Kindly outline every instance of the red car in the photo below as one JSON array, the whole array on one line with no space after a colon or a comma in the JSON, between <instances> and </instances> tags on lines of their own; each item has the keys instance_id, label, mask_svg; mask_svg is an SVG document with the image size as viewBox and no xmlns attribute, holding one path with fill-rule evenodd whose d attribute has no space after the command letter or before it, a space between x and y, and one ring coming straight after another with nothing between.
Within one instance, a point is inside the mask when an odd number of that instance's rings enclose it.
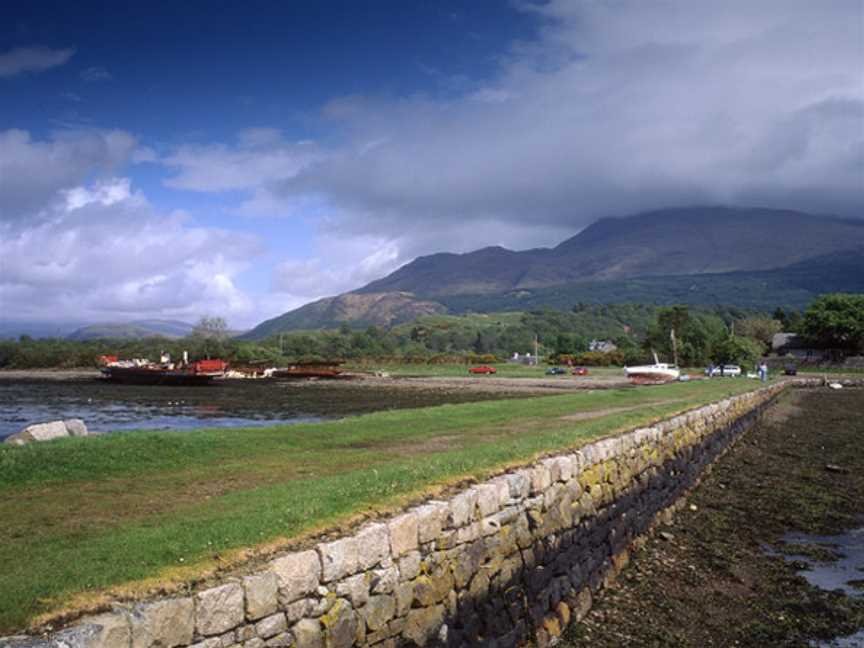
<instances>
[{"instance_id":1,"label":"red car","mask_svg":"<svg viewBox=\"0 0 864 648\"><path fill-rule=\"evenodd\" d=\"M498 371L493 367L485 365L481 365L483 366L472 367L468 369L469 373L474 374L494 374Z\"/></svg>"},{"instance_id":2,"label":"red car","mask_svg":"<svg viewBox=\"0 0 864 648\"><path fill-rule=\"evenodd\" d=\"M572 371L572 375L577 376L585 376L589 373L587 368L583 367L574 367Z\"/></svg>"}]
</instances>

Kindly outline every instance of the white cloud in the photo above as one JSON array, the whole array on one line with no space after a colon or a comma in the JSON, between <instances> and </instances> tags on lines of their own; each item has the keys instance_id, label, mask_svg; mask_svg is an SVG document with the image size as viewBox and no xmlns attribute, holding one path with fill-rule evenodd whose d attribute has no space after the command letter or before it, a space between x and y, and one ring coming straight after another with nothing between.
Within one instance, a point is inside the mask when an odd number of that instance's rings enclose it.
<instances>
[{"instance_id":1,"label":"white cloud","mask_svg":"<svg viewBox=\"0 0 864 648\"><path fill-rule=\"evenodd\" d=\"M258 320L254 302L236 285L237 277L261 251L261 242L254 236L211 227L198 226L184 213L163 213L151 206L126 178L114 178L64 191L65 201L54 201L38 223L10 221L0 226L0 301L7 316L14 319L131 319L148 315L192 319L204 313L216 313L243 324Z\"/></svg>"},{"instance_id":2,"label":"white cloud","mask_svg":"<svg viewBox=\"0 0 864 648\"><path fill-rule=\"evenodd\" d=\"M370 237L341 238L335 237L321 242L314 257L302 259L287 259L277 265L272 276L272 290L288 298L296 305L349 290L378 278L394 270L400 265L398 244L392 241Z\"/></svg>"},{"instance_id":3,"label":"white cloud","mask_svg":"<svg viewBox=\"0 0 864 648\"><path fill-rule=\"evenodd\" d=\"M329 138L327 148L310 142L286 142L279 132L261 128L241 135L235 145L184 147L162 161L178 171L170 186L201 191L243 190L248 195L238 212L312 216L320 222L318 250L311 260L285 260L274 273L273 289L286 296L311 298L357 287L417 255L444 250L463 251L492 244L521 249L558 242L600 217L625 215L655 208L697 204L763 205L853 216L864 215L864 76L864 25L860 0L817 3L806 0L730 0L721 4L680 0L589 2L552 0L517 5L544 21L537 41L512 44L494 78L479 81L460 78L441 99L422 95L396 99L353 95L334 99L322 108L321 117L343 139Z\"/></svg>"},{"instance_id":4,"label":"white cloud","mask_svg":"<svg viewBox=\"0 0 864 648\"><path fill-rule=\"evenodd\" d=\"M122 131L69 131L56 133L46 140L34 140L26 130L0 131L0 311L7 320L127 320L147 316L174 317L193 320L207 312L225 316L235 325L250 325L259 321L256 303L238 285L238 278L264 250L258 236L197 224L188 213L163 211L150 204L129 178L114 173L134 160L154 159L151 151L139 147L134 137Z\"/></svg>"},{"instance_id":5,"label":"white cloud","mask_svg":"<svg viewBox=\"0 0 864 648\"><path fill-rule=\"evenodd\" d=\"M110 173L127 163L136 146L136 140L131 134L118 130L106 131L88 130L56 132L49 140L33 140L27 131L12 129L0 132L0 221L34 218L53 201L57 199L59 192L78 186L94 173Z\"/></svg>"},{"instance_id":6,"label":"white cloud","mask_svg":"<svg viewBox=\"0 0 864 648\"><path fill-rule=\"evenodd\" d=\"M465 235L468 248L486 244L504 228L516 241L540 239L538 232L576 231L598 217L693 203L759 204L859 216L864 206L861 184L864 173L864 80L864 27L860 2L854 0L820 3L798 0L709 3L680 0L600 3L556 0L525 7L546 19L540 41L512 48L497 77L458 96L440 100L423 97L392 101L352 97L328 104L324 113L353 136L340 150L299 170L281 183L279 193L287 200L313 194L337 220L339 231L414 241L413 249L435 250L457 230Z\"/></svg>"},{"instance_id":7,"label":"white cloud","mask_svg":"<svg viewBox=\"0 0 864 648\"><path fill-rule=\"evenodd\" d=\"M94 82L111 80L113 77L104 66L92 66L80 71L80 77L85 81L90 82Z\"/></svg>"},{"instance_id":8,"label":"white cloud","mask_svg":"<svg viewBox=\"0 0 864 648\"><path fill-rule=\"evenodd\" d=\"M73 48L55 49L39 46L15 48L7 52L0 54L0 78L11 78L22 74L42 72L52 68L61 66L68 62L75 52Z\"/></svg>"},{"instance_id":9,"label":"white cloud","mask_svg":"<svg viewBox=\"0 0 864 648\"><path fill-rule=\"evenodd\" d=\"M307 141L292 142L286 141L277 129L258 128L244 131L239 134L237 144L233 146L218 144L202 146L183 146L161 160L164 164L177 172L166 184L174 188L205 192L222 192L236 190L254 190L274 181L291 177L304 167L322 156L316 145Z\"/></svg>"}]
</instances>

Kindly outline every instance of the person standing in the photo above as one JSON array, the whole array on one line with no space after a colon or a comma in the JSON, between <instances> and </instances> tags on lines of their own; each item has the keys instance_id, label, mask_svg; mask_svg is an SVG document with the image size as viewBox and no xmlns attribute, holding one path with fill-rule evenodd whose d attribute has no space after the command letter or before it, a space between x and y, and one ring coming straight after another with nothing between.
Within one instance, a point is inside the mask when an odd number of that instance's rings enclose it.
<instances>
[{"instance_id":1,"label":"person standing","mask_svg":"<svg viewBox=\"0 0 864 648\"><path fill-rule=\"evenodd\" d=\"M762 382L767 382L768 370L767 365L764 360L759 363L759 377Z\"/></svg>"}]
</instances>

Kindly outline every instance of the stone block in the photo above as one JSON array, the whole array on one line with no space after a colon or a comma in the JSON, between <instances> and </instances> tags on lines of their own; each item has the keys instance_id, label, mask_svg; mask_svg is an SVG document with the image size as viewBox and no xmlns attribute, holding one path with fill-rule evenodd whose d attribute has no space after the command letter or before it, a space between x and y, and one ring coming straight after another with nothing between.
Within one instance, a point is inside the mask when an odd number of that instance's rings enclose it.
<instances>
[{"instance_id":1,"label":"stone block","mask_svg":"<svg viewBox=\"0 0 864 648\"><path fill-rule=\"evenodd\" d=\"M449 505L449 509L447 521L448 526L458 529L470 523L474 520L478 497L478 492L472 488L460 493L451 499Z\"/></svg>"},{"instance_id":2,"label":"stone block","mask_svg":"<svg viewBox=\"0 0 864 648\"><path fill-rule=\"evenodd\" d=\"M288 623L291 624L303 618L311 615L316 603L316 599L304 598L285 605L283 608Z\"/></svg>"},{"instance_id":3,"label":"stone block","mask_svg":"<svg viewBox=\"0 0 864 648\"><path fill-rule=\"evenodd\" d=\"M419 536L417 515L413 512L409 512L392 519L388 523L391 553L393 558L398 558L403 555L418 548L418 540Z\"/></svg>"},{"instance_id":4,"label":"stone block","mask_svg":"<svg viewBox=\"0 0 864 648\"><path fill-rule=\"evenodd\" d=\"M379 630L385 627L390 620L395 616L396 608L396 602L394 596L385 595L371 596L362 612L368 630L372 632Z\"/></svg>"},{"instance_id":5,"label":"stone block","mask_svg":"<svg viewBox=\"0 0 864 648\"><path fill-rule=\"evenodd\" d=\"M268 639L287 630L287 621L284 613L277 613L260 620L255 626L255 631L258 636L263 639Z\"/></svg>"},{"instance_id":6,"label":"stone block","mask_svg":"<svg viewBox=\"0 0 864 648\"><path fill-rule=\"evenodd\" d=\"M323 630L324 644L326 648L347 648L362 643L365 636L365 628L356 611L345 600L339 599L328 613L320 619Z\"/></svg>"},{"instance_id":7,"label":"stone block","mask_svg":"<svg viewBox=\"0 0 864 648\"><path fill-rule=\"evenodd\" d=\"M320 622L316 619L302 619L292 627L292 631L297 648L324 648L324 644L322 630Z\"/></svg>"},{"instance_id":8,"label":"stone block","mask_svg":"<svg viewBox=\"0 0 864 648\"><path fill-rule=\"evenodd\" d=\"M541 464L531 469L530 474L530 494L533 496L541 495L551 484L551 475L548 467Z\"/></svg>"},{"instance_id":9,"label":"stone block","mask_svg":"<svg viewBox=\"0 0 864 648\"><path fill-rule=\"evenodd\" d=\"M82 437L89 436L90 434L83 420L75 418L76 419L68 419L63 421L69 435L73 437Z\"/></svg>"},{"instance_id":10,"label":"stone block","mask_svg":"<svg viewBox=\"0 0 864 648\"><path fill-rule=\"evenodd\" d=\"M37 442L48 441L60 438L65 438L70 436L64 421L54 421L46 423L29 425L19 432L6 438L4 442L11 445L25 445L32 442Z\"/></svg>"},{"instance_id":11,"label":"stone block","mask_svg":"<svg viewBox=\"0 0 864 648\"><path fill-rule=\"evenodd\" d=\"M432 501L416 508L413 512L417 515L418 523L418 539L421 544L427 543L437 539L442 530L448 514L448 505L444 502Z\"/></svg>"},{"instance_id":12,"label":"stone block","mask_svg":"<svg viewBox=\"0 0 864 648\"><path fill-rule=\"evenodd\" d=\"M131 639L131 627L128 615L124 612L113 612L87 617L81 620L80 625L91 625L94 629L92 638L85 648L111 648L115 646L129 646Z\"/></svg>"},{"instance_id":13,"label":"stone block","mask_svg":"<svg viewBox=\"0 0 864 648\"><path fill-rule=\"evenodd\" d=\"M511 500L520 501L524 499L529 495L531 487L531 480L529 472L525 470L521 470L516 472L507 474L505 477L509 487L509 492Z\"/></svg>"},{"instance_id":14,"label":"stone block","mask_svg":"<svg viewBox=\"0 0 864 648\"><path fill-rule=\"evenodd\" d=\"M246 606L246 617L251 620L257 620L276 612L278 604L277 592L279 583L277 575L271 571L243 577L243 585L245 590Z\"/></svg>"},{"instance_id":15,"label":"stone block","mask_svg":"<svg viewBox=\"0 0 864 648\"><path fill-rule=\"evenodd\" d=\"M413 551L399 559L398 566L400 577L400 581L405 581L414 579L420 573L421 557L419 551Z\"/></svg>"},{"instance_id":16,"label":"stone block","mask_svg":"<svg viewBox=\"0 0 864 648\"><path fill-rule=\"evenodd\" d=\"M340 581L336 586L336 594L341 597L348 599L355 608L363 606L368 601L370 586L370 577L365 573L360 573Z\"/></svg>"},{"instance_id":17,"label":"stone block","mask_svg":"<svg viewBox=\"0 0 864 648\"><path fill-rule=\"evenodd\" d=\"M388 594L392 592L395 586L399 581L399 569L395 566L391 566L386 568L374 570L371 574L372 591L376 594Z\"/></svg>"},{"instance_id":18,"label":"stone block","mask_svg":"<svg viewBox=\"0 0 864 648\"><path fill-rule=\"evenodd\" d=\"M312 550L289 554L275 559L269 563L269 570L276 574L279 590L280 602L284 604L315 593L320 583L321 573L321 563L318 553Z\"/></svg>"},{"instance_id":19,"label":"stone block","mask_svg":"<svg viewBox=\"0 0 864 648\"><path fill-rule=\"evenodd\" d=\"M399 617L403 616L411 607L414 597L414 582L402 582L397 585L394 591L395 606L395 615Z\"/></svg>"},{"instance_id":20,"label":"stone block","mask_svg":"<svg viewBox=\"0 0 864 648\"><path fill-rule=\"evenodd\" d=\"M355 537L354 547L356 552L357 562L357 568L361 570L370 569L390 557L390 537L387 524L375 523L362 527Z\"/></svg>"},{"instance_id":21,"label":"stone block","mask_svg":"<svg viewBox=\"0 0 864 648\"><path fill-rule=\"evenodd\" d=\"M479 485L475 488L477 495L477 509L481 517L489 516L498 512L501 507L501 489L495 484L488 483Z\"/></svg>"},{"instance_id":22,"label":"stone block","mask_svg":"<svg viewBox=\"0 0 864 648\"><path fill-rule=\"evenodd\" d=\"M402 636L406 639L421 647L426 645L434 640L443 624L444 614L444 607L440 605L430 607L415 609L410 611L406 618L405 625L402 631Z\"/></svg>"},{"instance_id":23,"label":"stone block","mask_svg":"<svg viewBox=\"0 0 864 648\"><path fill-rule=\"evenodd\" d=\"M130 616L132 636L131 648L149 648L153 646L168 648L190 644L194 635L195 623L194 603L192 598L178 598L174 599L165 599L135 606Z\"/></svg>"},{"instance_id":24,"label":"stone block","mask_svg":"<svg viewBox=\"0 0 864 648\"><path fill-rule=\"evenodd\" d=\"M196 606L196 630L199 635L208 636L217 635L225 632L242 624L245 618L244 601L244 588L238 583L227 583L227 584L209 589L199 593L195 596Z\"/></svg>"}]
</instances>

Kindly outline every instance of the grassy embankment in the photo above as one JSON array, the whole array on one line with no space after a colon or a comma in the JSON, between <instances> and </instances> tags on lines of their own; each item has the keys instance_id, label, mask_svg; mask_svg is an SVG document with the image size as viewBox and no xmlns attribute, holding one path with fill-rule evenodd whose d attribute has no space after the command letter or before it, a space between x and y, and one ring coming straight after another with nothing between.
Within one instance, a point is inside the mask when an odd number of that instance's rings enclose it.
<instances>
[{"instance_id":1,"label":"grassy embankment","mask_svg":"<svg viewBox=\"0 0 864 648\"><path fill-rule=\"evenodd\" d=\"M139 432L58 441L19 448L0 448L0 518L3 522L0 550L0 633L17 630L63 608L93 605L112 586L115 594L131 595L192 580L220 568L235 566L251 554L240 550L257 546L262 552L372 510L383 511L465 478L482 478L508 465L523 463L543 452L580 445L585 441L756 387L752 380L682 382L658 387L587 392L519 400L497 401L377 413L333 422L268 428L201 430L181 433Z\"/></svg>"}]
</instances>

